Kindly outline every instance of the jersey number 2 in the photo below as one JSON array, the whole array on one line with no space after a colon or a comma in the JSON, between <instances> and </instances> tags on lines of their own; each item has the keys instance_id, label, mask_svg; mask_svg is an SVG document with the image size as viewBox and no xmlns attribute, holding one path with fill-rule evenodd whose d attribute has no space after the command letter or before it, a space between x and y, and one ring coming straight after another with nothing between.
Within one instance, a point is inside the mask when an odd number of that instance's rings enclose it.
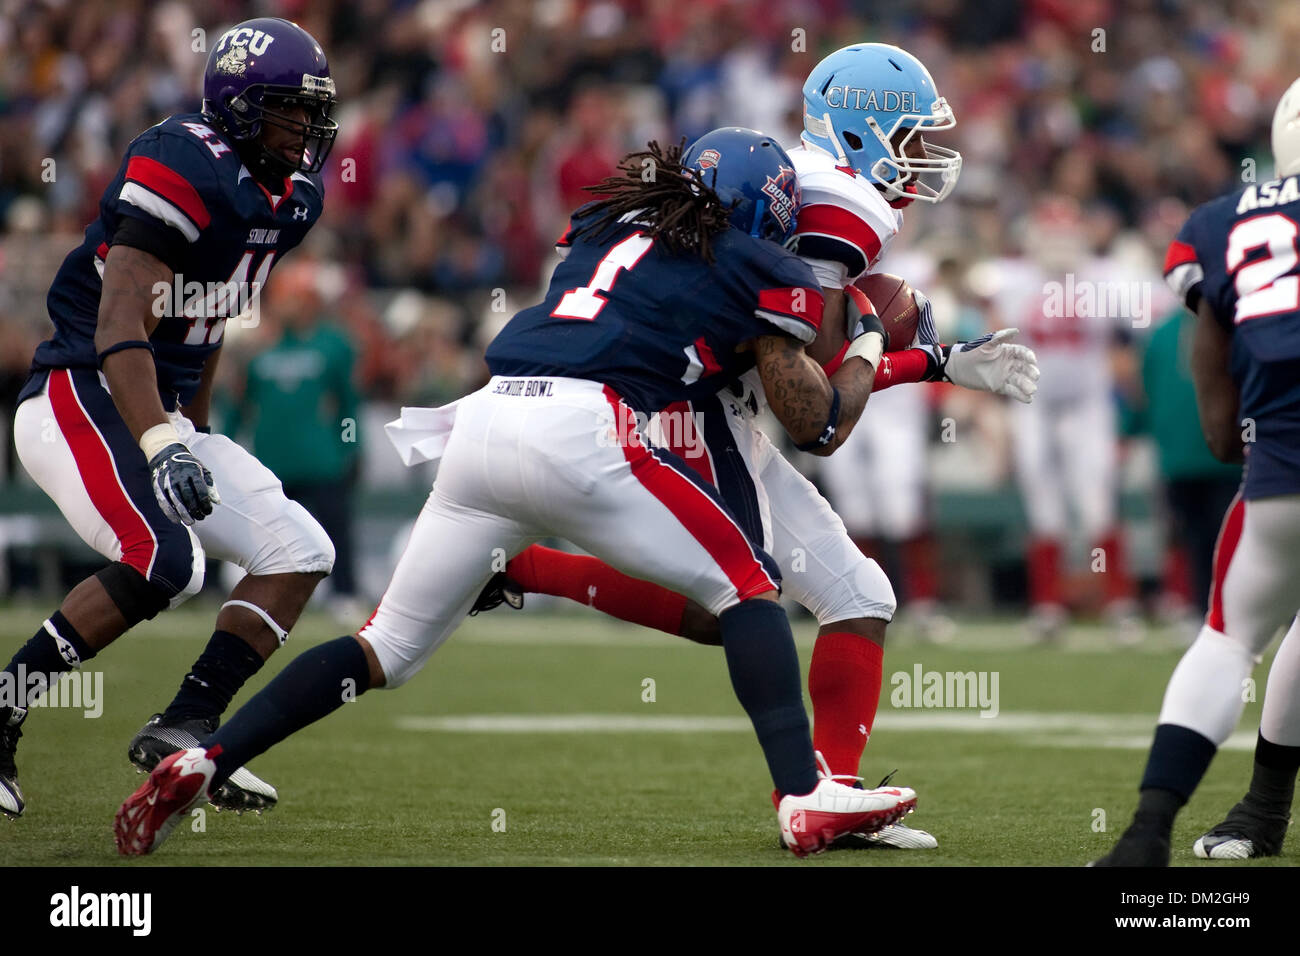
<instances>
[{"instance_id":1,"label":"jersey number 2","mask_svg":"<svg viewBox=\"0 0 1300 956\"><path fill-rule=\"evenodd\" d=\"M611 290L621 270L631 270L652 247L653 240L638 232L613 246L600 261L589 284L567 291L551 314L553 317L593 321L608 301L601 293Z\"/></svg>"},{"instance_id":2,"label":"jersey number 2","mask_svg":"<svg viewBox=\"0 0 1300 956\"><path fill-rule=\"evenodd\" d=\"M1298 228L1293 219L1278 213L1271 213L1240 221L1229 233L1226 252L1226 267L1230 276L1235 272L1234 283L1237 296L1235 323L1262 316L1300 310L1300 276L1288 275L1300 261L1296 243ZM1248 253L1262 247L1266 248L1267 256L1242 267Z\"/></svg>"}]
</instances>

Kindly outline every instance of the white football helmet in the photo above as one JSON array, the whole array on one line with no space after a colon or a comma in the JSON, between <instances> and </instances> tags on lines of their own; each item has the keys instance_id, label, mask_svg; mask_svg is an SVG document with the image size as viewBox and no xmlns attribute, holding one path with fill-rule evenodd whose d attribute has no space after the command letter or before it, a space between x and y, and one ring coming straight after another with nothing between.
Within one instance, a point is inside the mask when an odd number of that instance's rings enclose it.
<instances>
[{"instance_id":1,"label":"white football helmet","mask_svg":"<svg viewBox=\"0 0 1300 956\"><path fill-rule=\"evenodd\" d=\"M1296 79L1282 96L1275 111L1273 120L1271 141L1275 164L1275 176L1280 179L1300 172L1300 79Z\"/></svg>"}]
</instances>

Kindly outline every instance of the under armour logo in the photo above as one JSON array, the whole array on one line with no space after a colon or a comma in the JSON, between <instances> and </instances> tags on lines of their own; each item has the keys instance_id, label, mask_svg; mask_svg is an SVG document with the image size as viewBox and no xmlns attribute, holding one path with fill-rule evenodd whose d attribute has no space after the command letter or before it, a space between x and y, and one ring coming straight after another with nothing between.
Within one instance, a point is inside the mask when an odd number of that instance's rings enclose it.
<instances>
[{"instance_id":1,"label":"under armour logo","mask_svg":"<svg viewBox=\"0 0 1300 956\"><path fill-rule=\"evenodd\" d=\"M308 208L305 206L300 204L295 206L292 217L295 220L299 220L306 221L308 214Z\"/></svg>"},{"instance_id":2,"label":"under armour logo","mask_svg":"<svg viewBox=\"0 0 1300 956\"><path fill-rule=\"evenodd\" d=\"M594 602L597 594L597 587L594 585L590 585L587 589L588 602L590 606L594 606Z\"/></svg>"},{"instance_id":3,"label":"under armour logo","mask_svg":"<svg viewBox=\"0 0 1300 956\"><path fill-rule=\"evenodd\" d=\"M866 736L868 735L868 731L867 727L863 724L859 724L858 731L861 735Z\"/></svg>"},{"instance_id":4,"label":"under armour logo","mask_svg":"<svg viewBox=\"0 0 1300 956\"><path fill-rule=\"evenodd\" d=\"M78 653L73 645L59 634L51 621L47 619L44 623L44 629L54 638L60 655L70 667L78 669L81 665L81 660Z\"/></svg>"}]
</instances>

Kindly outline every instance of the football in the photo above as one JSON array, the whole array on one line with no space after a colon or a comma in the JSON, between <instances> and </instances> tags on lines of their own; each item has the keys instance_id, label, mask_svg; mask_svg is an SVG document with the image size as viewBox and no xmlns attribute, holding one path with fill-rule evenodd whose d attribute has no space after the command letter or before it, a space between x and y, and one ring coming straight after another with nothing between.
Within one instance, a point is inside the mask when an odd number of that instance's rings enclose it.
<instances>
[{"instance_id":1,"label":"football","mask_svg":"<svg viewBox=\"0 0 1300 956\"><path fill-rule=\"evenodd\" d=\"M889 338L887 351L898 351L909 348L913 344L919 320L919 312L912 289L906 280L896 275L885 273L875 273L863 277L854 283L871 301Z\"/></svg>"}]
</instances>

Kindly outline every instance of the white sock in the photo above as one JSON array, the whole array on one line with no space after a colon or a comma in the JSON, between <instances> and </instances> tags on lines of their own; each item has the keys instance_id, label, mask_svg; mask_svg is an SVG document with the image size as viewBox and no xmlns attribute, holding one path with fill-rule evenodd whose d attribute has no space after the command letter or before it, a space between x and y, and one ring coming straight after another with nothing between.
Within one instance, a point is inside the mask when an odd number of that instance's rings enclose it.
<instances>
[{"instance_id":1,"label":"white sock","mask_svg":"<svg viewBox=\"0 0 1300 956\"><path fill-rule=\"evenodd\" d=\"M1271 743L1291 747L1300 746L1300 618L1292 623L1271 665L1262 710L1260 733Z\"/></svg>"}]
</instances>

